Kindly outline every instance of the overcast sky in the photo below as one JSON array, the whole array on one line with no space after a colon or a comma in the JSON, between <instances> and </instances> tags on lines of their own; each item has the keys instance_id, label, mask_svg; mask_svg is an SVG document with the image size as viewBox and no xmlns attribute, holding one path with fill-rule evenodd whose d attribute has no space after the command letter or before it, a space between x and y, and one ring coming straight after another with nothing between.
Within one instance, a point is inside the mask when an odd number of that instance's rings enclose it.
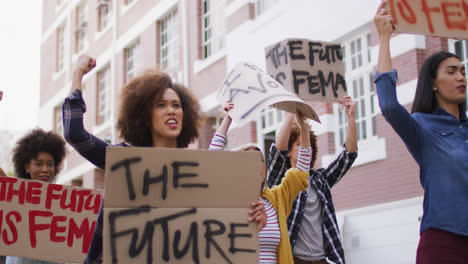
<instances>
[{"instance_id":1,"label":"overcast sky","mask_svg":"<svg viewBox=\"0 0 468 264\"><path fill-rule=\"evenodd\" d=\"M36 0L15 0L13 1L2 1L2 8L0 8L0 31L1 35L0 48L0 89L4 92L2 101L0 103L0 130L4 129L13 130L23 130L31 128L35 126L37 122L37 118L39 99L40 45L42 1Z\"/></svg>"}]
</instances>

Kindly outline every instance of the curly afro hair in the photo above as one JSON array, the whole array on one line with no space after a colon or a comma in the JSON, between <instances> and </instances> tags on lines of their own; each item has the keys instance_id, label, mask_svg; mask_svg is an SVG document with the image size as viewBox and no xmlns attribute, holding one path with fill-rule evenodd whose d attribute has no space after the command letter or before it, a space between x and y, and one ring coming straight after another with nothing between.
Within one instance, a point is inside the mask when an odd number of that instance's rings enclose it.
<instances>
[{"instance_id":1,"label":"curly afro hair","mask_svg":"<svg viewBox=\"0 0 468 264\"><path fill-rule=\"evenodd\" d=\"M17 141L16 145L13 151L13 161L16 172L19 178L28 179L32 179L25 169L25 164L29 163L33 159L37 157L40 152L47 152L53 156L55 169L55 176L60 170L60 166L66 154L65 142L61 136L56 133L51 131L47 132L41 129L34 129L23 137Z\"/></svg>"},{"instance_id":2,"label":"curly afro hair","mask_svg":"<svg viewBox=\"0 0 468 264\"><path fill-rule=\"evenodd\" d=\"M310 130L310 143L312 151L312 157L311 161L310 168L313 168L315 164L317 157L318 148L317 141L317 137L312 130L311 132ZM298 125L294 123L292 126L288 143L288 150L291 150L294 143L300 136L300 129Z\"/></svg>"},{"instance_id":3,"label":"curly afro hair","mask_svg":"<svg viewBox=\"0 0 468 264\"><path fill-rule=\"evenodd\" d=\"M163 72L157 71L146 71L146 72L127 83L122 90L121 97L120 109L116 126L117 129L124 140L134 146L153 146L152 132L152 112L155 102L159 101L162 97L167 88L171 88L176 92L180 99L183 112L183 125L180 134L177 138L177 148L185 148L199 136L199 128L201 120L200 107L198 102L188 89L181 85L177 84L173 84L169 76Z\"/></svg>"}]
</instances>

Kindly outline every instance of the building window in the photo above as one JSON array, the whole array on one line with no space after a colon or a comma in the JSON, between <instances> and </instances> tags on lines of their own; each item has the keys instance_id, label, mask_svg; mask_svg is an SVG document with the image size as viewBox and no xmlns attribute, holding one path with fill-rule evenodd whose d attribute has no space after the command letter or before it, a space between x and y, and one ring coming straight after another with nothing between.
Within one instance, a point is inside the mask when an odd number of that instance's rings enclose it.
<instances>
[{"instance_id":1,"label":"building window","mask_svg":"<svg viewBox=\"0 0 468 264\"><path fill-rule=\"evenodd\" d=\"M462 63L465 67L465 69L468 69L468 41L466 40L457 40L454 45L455 49L455 53L462 61ZM468 77L468 72L467 75Z\"/></svg>"},{"instance_id":2,"label":"building window","mask_svg":"<svg viewBox=\"0 0 468 264\"><path fill-rule=\"evenodd\" d=\"M110 94L111 81L110 78L110 66L106 66L105 68L97 73L97 125L101 125L110 119L110 102L111 101Z\"/></svg>"},{"instance_id":3,"label":"building window","mask_svg":"<svg viewBox=\"0 0 468 264\"><path fill-rule=\"evenodd\" d=\"M202 44L202 58L205 59L209 57L218 51L224 48L225 28L224 9L225 4L225 0L202 0Z\"/></svg>"},{"instance_id":4,"label":"building window","mask_svg":"<svg viewBox=\"0 0 468 264\"><path fill-rule=\"evenodd\" d=\"M64 66L64 51L65 47L64 42L64 37L65 25L61 25L57 30L57 39L56 44L57 48L56 53L56 72L59 72L63 70Z\"/></svg>"},{"instance_id":5,"label":"building window","mask_svg":"<svg viewBox=\"0 0 468 264\"><path fill-rule=\"evenodd\" d=\"M278 3L278 0L257 0L255 3L255 13L257 17L273 6Z\"/></svg>"},{"instance_id":6,"label":"building window","mask_svg":"<svg viewBox=\"0 0 468 264\"><path fill-rule=\"evenodd\" d=\"M63 129L62 110L62 106L60 105L56 105L58 106L54 107L54 131L60 135L63 135Z\"/></svg>"},{"instance_id":7,"label":"building window","mask_svg":"<svg viewBox=\"0 0 468 264\"><path fill-rule=\"evenodd\" d=\"M97 7L98 11L98 31L102 31L106 29L109 25L111 21L111 1L109 0L100 0Z\"/></svg>"},{"instance_id":8,"label":"building window","mask_svg":"<svg viewBox=\"0 0 468 264\"><path fill-rule=\"evenodd\" d=\"M276 108L271 107L263 110L262 111L260 115L260 126L261 132L266 133L268 133L275 129L282 124L282 122L284 118L284 111L280 110Z\"/></svg>"},{"instance_id":9,"label":"building window","mask_svg":"<svg viewBox=\"0 0 468 264\"><path fill-rule=\"evenodd\" d=\"M369 33L366 35L367 45L367 53L368 63L372 62L371 61L371 49L372 45L371 41L372 41L371 37L371 33Z\"/></svg>"},{"instance_id":10,"label":"building window","mask_svg":"<svg viewBox=\"0 0 468 264\"><path fill-rule=\"evenodd\" d=\"M125 49L125 77L126 77L125 81L128 81L136 75L138 68L139 61L140 57L140 47L139 40L135 41L129 46Z\"/></svg>"},{"instance_id":11,"label":"building window","mask_svg":"<svg viewBox=\"0 0 468 264\"><path fill-rule=\"evenodd\" d=\"M354 70L359 67L361 67L363 63L362 56L362 43L361 38L359 38L351 42L350 47L351 53L350 55L352 70Z\"/></svg>"},{"instance_id":12,"label":"building window","mask_svg":"<svg viewBox=\"0 0 468 264\"><path fill-rule=\"evenodd\" d=\"M87 17L87 6L86 2L82 2L81 4L77 6L76 11L76 20L75 41L75 53L79 53L81 51L85 48L86 39Z\"/></svg>"},{"instance_id":13,"label":"building window","mask_svg":"<svg viewBox=\"0 0 468 264\"><path fill-rule=\"evenodd\" d=\"M348 90L348 94L356 103L356 124L358 141L368 139L377 135L376 120L376 111L375 106L377 102L375 87L373 81L373 66L371 63L371 37L370 32L348 42L344 42L342 49L343 53L343 60L345 63L346 79ZM348 127L348 122L345 110L340 107L335 107L338 123L338 130L336 134L337 150L345 143ZM365 64L363 60L367 60ZM367 59L363 57L365 55Z\"/></svg>"},{"instance_id":14,"label":"building window","mask_svg":"<svg viewBox=\"0 0 468 264\"><path fill-rule=\"evenodd\" d=\"M159 54L161 70L169 74L173 80L182 81L178 80L179 68L179 64L178 27L177 10L175 9L168 14L164 19L160 21L160 56Z\"/></svg>"},{"instance_id":15,"label":"building window","mask_svg":"<svg viewBox=\"0 0 468 264\"><path fill-rule=\"evenodd\" d=\"M375 105L376 101L375 88L373 82L373 73L371 72L366 74L361 75L350 81L348 81L348 93L356 103L355 115L356 119L357 135L358 140L365 140L372 136L377 136L376 121L376 112ZM340 147L345 143L346 139L348 122L345 110L340 108L338 110L338 143Z\"/></svg>"}]
</instances>

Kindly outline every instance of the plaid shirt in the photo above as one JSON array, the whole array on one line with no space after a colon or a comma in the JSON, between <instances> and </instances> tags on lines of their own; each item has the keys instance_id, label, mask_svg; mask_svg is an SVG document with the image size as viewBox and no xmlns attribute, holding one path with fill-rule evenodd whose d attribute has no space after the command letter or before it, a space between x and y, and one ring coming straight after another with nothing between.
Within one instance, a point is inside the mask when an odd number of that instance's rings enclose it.
<instances>
[{"instance_id":1,"label":"plaid shirt","mask_svg":"<svg viewBox=\"0 0 468 264\"><path fill-rule=\"evenodd\" d=\"M357 152L347 152L345 148L340 154L327 168L315 169L310 169L310 187L315 189L320 200L322 201L324 215L322 231L323 230L325 251L328 258L338 264L344 264L345 262L343 249L341 243L340 235L330 189L340 180L352 165L357 156ZM281 183L286 171L291 167L289 159L287 156L287 151L278 151L274 142L270 148L269 165L267 175L267 183L270 188ZM299 233L307 199L307 192L305 191L300 193L293 203L291 212L287 220L289 236L290 236L291 248L294 248Z\"/></svg>"},{"instance_id":2,"label":"plaid shirt","mask_svg":"<svg viewBox=\"0 0 468 264\"><path fill-rule=\"evenodd\" d=\"M83 157L101 169L104 169L105 165L105 154L106 149L110 144L96 137L85 130L83 124L83 115L86 110L86 106L80 90L75 90L66 98L62 107L63 115L64 136L67 142L71 144ZM103 245L102 241L103 227L103 207L101 206L98 216L90 247L86 259L84 260L84 264L98 264L102 263L102 249ZM116 146L128 146L124 143L121 143Z\"/></svg>"}]
</instances>

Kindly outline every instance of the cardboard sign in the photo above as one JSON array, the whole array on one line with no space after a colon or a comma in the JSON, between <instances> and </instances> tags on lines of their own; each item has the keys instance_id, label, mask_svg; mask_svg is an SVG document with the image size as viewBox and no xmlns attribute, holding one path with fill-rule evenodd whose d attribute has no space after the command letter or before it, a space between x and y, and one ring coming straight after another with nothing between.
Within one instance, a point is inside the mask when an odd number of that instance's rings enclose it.
<instances>
[{"instance_id":1,"label":"cardboard sign","mask_svg":"<svg viewBox=\"0 0 468 264\"><path fill-rule=\"evenodd\" d=\"M335 43L321 42L302 39L287 39L267 47L265 50L266 58L267 72L277 81L290 91L296 93L302 99L306 101L315 100L333 102L337 102L348 94L345 79L343 58L340 43Z\"/></svg>"},{"instance_id":2,"label":"cardboard sign","mask_svg":"<svg viewBox=\"0 0 468 264\"><path fill-rule=\"evenodd\" d=\"M396 28L395 32L429 35L433 36L448 37L463 39L468 39L468 0L389 0L387 7L394 20L394 24Z\"/></svg>"},{"instance_id":3,"label":"cardboard sign","mask_svg":"<svg viewBox=\"0 0 468 264\"><path fill-rule=\"evenodd\" d=\"M229 100L234 103L235 107L228 112L237 125L241 126L254 119L266 107L271 106L293 113L297 110L307 117L320 123L319 118L313 108L302 100L295 94L285 89L282 85L256 66L248 62L240 62L227 76L218 90L216 97L217 101L222 105Z\"/></svg>"},{"instance_id":4,"label":"cardboard sign","mask_svg":"<svg viewBox=\"0 0 468 264\"><path fill-rule=\"evenodd\" d=\"M108 148L106 156L106 198L104 206L104 263L258 263L258 231L255 223L248 223L248 211L252 202L257 200L260 194L261 168L261 154L257 152L232 152L152 148Z\"/></svg>"},{"instance_id":5,"label":"cardboard sign","mask_svg":"<svg viewBox=\"0 0 468 264\"><path fill-rule=\"evenodd\" d=\"M91 242L102 198L102 192L100 191L60 185L43 182L6 177L0 177L0 255L15 256L48 261L61 262L83 262Z\"/></svg>"}]
</instances>

